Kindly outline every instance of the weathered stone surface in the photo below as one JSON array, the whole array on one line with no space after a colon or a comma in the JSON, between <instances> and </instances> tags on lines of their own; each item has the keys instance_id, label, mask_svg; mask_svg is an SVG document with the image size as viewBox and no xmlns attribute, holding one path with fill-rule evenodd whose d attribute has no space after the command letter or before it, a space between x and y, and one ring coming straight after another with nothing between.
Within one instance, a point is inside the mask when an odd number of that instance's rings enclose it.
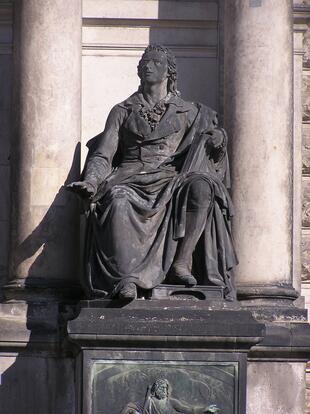
<instances>
[{"instance_id":1,"label":"weathered stone surface","mask_svg":"<svg viewBox=\"0 0 310 414\"><path fill-rule=\"evenodd\" d=\"M306 413L310 412L310 365L308 362L306 372L306 386L305 403L305 413L308 414Z\"/></svg>"},{"instance_id":2,"label":"weathered stone surface","mask_svg":"<svg viewBox=\"0 0 310 414\"><path fill-rule=\"evenodd\" d=\"M9 54L0 54L0 78L2 81L0 85L0 110L10 110L11 106L12 90L12 56ZM7 26L9 30L9 28L11 27Z\"/></svg>"},{"instance_id":3,"label":"weathered stone surface","mask_svg":"<svg viewBox=\"0 0 310 414\"><path fill-rule=\"evenodd\" d=\"M143 1L135 0L131 0L131 7L128 9L126 0L114 0L112 4L110 0L83 0L83 17L88 18L104 18L143 19L156 19L164 16L165 19L178 20L183 20L187 18L189 20L216 20L218 13L218 5L215 0L211 0L207 2L203 0L195 0L193 6L192 1L183 1L176 4L175 0L170 0L162 2L161 0L149 0Z\"/></svg>"},{"instance_id":4,"label":"weathered stone surface","mask_svg":"<svg viewBox=\"0 0 310 414\"><path fill-rule=\"evenodd\" d=\"M224 124L231 139L232 193L236 212L233 223L234 237L239 258L239 264L236 270L236 281L241 285L283 283L292 283L292 236L291 232L292 216L291 190L292 164L291 158L292 148L292 134L293 90L291 0L279 1L248 2L231 0L225 2L225 91Z\"/></svg>"},{"instance_id":5,"label":"weathered stone surface","mask_svg":"<svg viewBox=\"0 0 310 414\"><path fill-rule=\"evenodd\" d=\"M305 227L310 227L310 180L306 179L303 180L302 190L302 194L303 198L302 203L302 226Z\"/></svg>"},{"instance_id":6,"label":"weathered stone surface","mask_svg":"<svg viewBox=\"0 0 310 414\"><path fill-rule=\"evenodd\" d=\"M310 280L310 234L306 233L304 233L302 237L302 279L303 281Z\"/></svg>"},{"instance_id":7,"label":"weathered stone surface","mask_svg":"<svg viewBox=\"0 0 310 414\"><path fill-rule=\"evenodd\" d=\"M304 398L305 376L305 363L276 362L248 362L247 407L247 414L260 414L264 413L281 414L304 414Z\"/></svg>"},{"instance_id":8,"label":"weathered stone surface","mask_svg":"<svg viewBox=\"0 0 310 414\"><path fill-rule=\"evenodd\" d=\"M81 346L87 344L92 347L105 346L109 343L118 346L130 347L135 344L142 344L152 348L155 346L175 347L175 343L182 347L206 348L215 346L219 349L246 349L261 340L264 334L265 325L256 321L250 312L241 310L216 310L208 309L208 305L203 301L202 305L198 303L196 308L188 308L184 300L183 307L171 309L167 306L161 308L154 309L144 300L145 308L133 309L124 307L120 308L101 308L99 302L93 307L91 301L82 305L78 317L68 323L68 331L69 339Z\"/></svg>"},{"instance_id":9,"label":"weathered stone surface","mask_svg":"<svg viewBox=\"0 0 310 414\"><path fill-rule=\"evenodd\" d=\"M63 414L76 414L74 380L75 361L66 354L60 346L59 327L59 304L52 303L46 304L28 305L24 303L0 303L0 384L1 414L26 414L41 413L52 414L56 413Z\"/></svg>"},{"instance_id":10,"label":"weathered stone surface","mask_svg":"<svg viewBox=\"0 0 310 414\"><path fill-rule=\"evenodd\" d=\"M304 35L304 40L303 44L304 50L303 63L305 67L310 67L310 28L308 28ZM309 0L306 0L308 3L309 1L308 5L310 5L310 3Z\"/></svg>"},{"instance_id":11,"label":"weathered stone surface","mask_svg":"<svg viewBox=\"0 0 310 414\"><path fill-rule=\"evenodd\" d=\"M10 163L11 131L11 126L12 116L11 112L12 84L12 55L8 50L7 53L0 53L0 137L0 186L1 190L0 205L0 283L3 284L7 277L8 273L9 236L10 224ZM1 25L0 38L0 46L7 45L9 50L12 40L11 36L12 28L8 21L6 25Z\"/></svg>"},{"instance_id":12,"label":"weathered stone surface","mask_svg":"<svg viewBox=\"0 0 310 414\"><path fill-rule=\"evenodd\" d=\"M41 413L52 414L56 413L61 414L76 414L75 404L74 381L74 361L68 358L52 358L27 355L21 356L17 354L13 356L7 356L4 354L0 354L0 371L1 385L0 389L1 407L1 414L22 414Z\"/></svg>"},{"instance_id":13,"label":"weathered stone surface","mask_svg":"<svg viewBox=\"0 0 310 414\"><path fill-rule=\"evenodd\" d=\"M302 95L303 116L303 121L305 122L309 122L310 120L310 73L304 71L303 76Z\"/></svg>"},{"instance_id":14,"label":"weathered stone surface","mask_svg":"<svg viewBox=\"0 0 310 414\"><path fill-rule=\"evenodd\" d=\"M217 404L226 414L236 412L245 413L245 358L249 348L261 340L264 334L265 326L254 319L249 311L237 310L212 310L207 301L197 301L195 307L187 306L190 300L178 300L183 306L171 309L166 300L164 305L160 306L160 300L138 300L120 308L114 303L114 308L101 307L99 301L82 301L79 315L68 323L68 340L81 349L80 356L83 361L83 369L78 372L78 378L83 384L83 392L80 396L84 412L102 411L103 407L109 406L109 412L113 412L114 407L118 413L129 401L138 402L145 397L145 389L143 379L147 382L146 387L154 382L158 377L167 379L171 383L175 398L180 398L180 392L184 383L188 384L183 391L183 400L189 402L211 403ZM116 387L124 389L117 401L107 399L107 395L115 395ZM209 394L207 390L200 391L201 397L196 394L206 383L204 376L206 372L209 377L208 384ZM231 398L220 397L223 389ZM136 302L140 302L141 308L131 308ZM222 374L217 378L213 375L214 369ZM131 383L129 395L128 388L124 382ZM230 370L230 381L228 378L226 369ZM196 379L195 386L192 382L194 375ZM202 396L207 399L201 401Z\"/></svg>"},{"instance_id":15,"label":"weathered stone surface","mask_svg":"<svg viewBox=\"0 0 310 414\"><path fill-rule=\"evenodd\" d=\"M1 165L9 165L10 149L11 120L11 111L6 109L4 110L0 110L0 161ZM8 182L7 185L9 184Z\"/></svg>"},{"instance_id":16,"label":"weathered stone surface","mask_svg":"<svg viewBox=\"0 0 310 414\"><path fill-rule=\"evenodd\" d=\"M0 221L0 235L1 233L0 242L0 281L2 282L6 280L8 271L8 257L9 235L10 225L9 221L8 221L2 220L4 221Z\"/></svg>"},{"instance_id":17,"label":"weathered stone surface","mask_svg":"<svg viewBox=\"0 0 310 414\"><path fill-rule=\"evenodd\" d=\"M303 281L301 289L301 299L303 299L305 308L307 311L308 315L308 323L310 320L310 311L309 313L310 305L310 278L308 278L304 280Z\"/></svg>"},{"instance_id":18,"label":"weathered stone surface","mask_svg":"<svg viewBox=\"0 0 310 414\"><path fill-rule=\"evenodd\" d=\"M10 190L9 186L10 176L10 167L7 165L1 165L0 163L0 185L1 191L0 212L0 221L9 221L10 217Z\"/></svg>"},{"instance_id":19,"label":"weathered stone surface","mask_svg":"<svg viewBox=\"0 0 310 414\"><path fill-rule=\"evenodd\" d=\"M305 175L310 175L310 124L305 124L303 125L302 136L302 173Z\"/></svg>"},{"instance_id":20,"label":"weathered stone surface","mask_svg":"<svg viewBox=\"0 0 310 414\"><path fill-rule=\"evenodd\" d=\"M2 284L7 280L8 270L9 241L10 228L9 213L9 192L8 185L5 185L2 189L3 196L0 202L0 263L0 283ZM8 167L0 167L0 175L4 170ZM1 181L1 174L0 176L0 183Z\"/></svg>"},{"instance_id":21,"label":"weathered stone surface","mask_svg":"<svg viewBox=\"0 0 310 414\"><path fill-rule=\"evenodd\" d=\"M310 5L310 0L294 0L293 2L294 6L305 6Z\"/></svg>"},{"instance_id":22,"label":"weathered stone surface","mask_svg":"<svg viewBox=\"0 0 310 414\"><path fill-rule=\"evenodd\" d=\"M65 4L61 1L40 1L27 0L18 2L15 11L16 19L19 23L14 25L14 75L14 114L15 118L13 134L14 144L11 154L12 172L12 223L11 240L14 254L11 254L10 279L24 279L30 277L75 280L77 272L78 233L79 229L77 205L63 189L64 182L79 177L79 147L81 108L80 96L81 60L81 4L79 0Z\"/></svg>"}]
</instances>

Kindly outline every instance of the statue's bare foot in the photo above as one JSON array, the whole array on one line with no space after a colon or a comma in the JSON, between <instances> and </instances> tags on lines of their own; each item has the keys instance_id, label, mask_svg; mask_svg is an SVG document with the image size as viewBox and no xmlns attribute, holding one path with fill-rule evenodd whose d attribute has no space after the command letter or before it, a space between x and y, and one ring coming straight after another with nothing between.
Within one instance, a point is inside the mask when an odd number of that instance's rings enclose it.
<instances>
[{"instance_id":1,"label":"statue's bare foot","mask_svg":"<svg viewBox=\"0 0 310 414\"><path fill-rule=\"evenodd\" d=\"M120 299L132 300L137 298L137 289L135 284L133 283L127 283L121 288L118 295Z\"/></svg>"},{"instance_id":2,"label":"statue's bare foot","mask_svg":"<svg viewBox=\"0 0 310 414\"><path fill-rule=\"evenodd\" d=\"M196 279L191 273L187 266L183 264L178 264L176 262L173 266L172 271L172 281L178 284L183 284L189 287L191 287L197 285L197 281Z\"/></svg>"}]
</instances>

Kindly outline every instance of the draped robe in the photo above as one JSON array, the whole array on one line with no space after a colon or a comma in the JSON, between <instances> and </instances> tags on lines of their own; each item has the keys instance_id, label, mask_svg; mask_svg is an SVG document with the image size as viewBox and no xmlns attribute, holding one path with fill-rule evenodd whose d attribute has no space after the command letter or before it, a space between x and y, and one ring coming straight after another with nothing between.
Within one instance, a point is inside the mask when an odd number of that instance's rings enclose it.
<instances>
[{"instance_id":1,"label":"draped robe","mask_svg":"<svg viewBox=\"0 0 310 414\"><path fill-rule=\"evenodd\" d=\"M166 102L166 110L156 128L152 130L139 111L146 105L142 93L136 92L125 101L117 105L111 110L104 132L89 142L89 153L82 179L93 184L97 191L92 201L88 216L85 256L86 270L85 287L90 295L103 294L115 295L125 282L133 282L142 289L150 289L164 282L172 265L178 243L185 236L186 210L190 183L198 179L208 182L212 192L211 203L207 213L206 223L193 257L193 272L199 284L223 286L227 295L233 294L232 269L237 263L230 230L230 220L233 214L232 205L227 189L229 185L229 170L226 150L227 138L225 131L218 127L216 113L205 105L186 102L178 96L172 94ZM211 148L208 141L216 128L223 134L223 144L220 149Z\"/></svg>"},{"instance_id":2,"label":"draped robe","mask_svg":"<svg viewBox=\"0 0 310 414\"><path fill-rule=\"evenodd\" d=\"M160 400L152 396L149 396L143 408L140 404L134 403L130 403L122 410L121 414L159 414L201 414L210 412L207 408L199 407L192 407L187 404L186 403L173 398L167 398Z\"/></svg>"}]
</instances>

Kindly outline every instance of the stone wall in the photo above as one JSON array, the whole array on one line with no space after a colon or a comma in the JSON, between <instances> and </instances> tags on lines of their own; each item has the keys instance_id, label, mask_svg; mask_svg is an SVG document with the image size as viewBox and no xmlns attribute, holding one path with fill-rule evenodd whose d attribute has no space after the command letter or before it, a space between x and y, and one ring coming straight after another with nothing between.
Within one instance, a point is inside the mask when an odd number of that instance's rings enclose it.
<instances>
[{"instance_id":1,"label":"stone wall","mask_svg":"<svg viewBox=\"0 0 310 414\"><path fill-rule=\"evenodd\" d=\"M82 56L82 163L85 158L86 142L103 130L108 113L113 106L125 99L138 89L139 81L137 74L137 63L148 43L163 44L171 49L177 58L178 72L178 86L184 99L202 102L214 108L219 108L219 75L218 30L218 6L216 1L207 1L201 0L177 2L173 0L164 1L152 0L131 0L131 8L126 0L83 0Z\"/></svg>"},{"instance_id":2,"label":"stone wall","mask_svg":"<svg viewBox=\"0 0 310 414\"><path fill-rule=\"evenodd\" d=\"M4 282L8 272L9 235L10 205L10 159L11 125L11 106L12 84L12 9L11 2L8 1L4 3L0 2L0 94L0 185L1 189L0 208L0 285Z\"/></svg>"}]
</instances>

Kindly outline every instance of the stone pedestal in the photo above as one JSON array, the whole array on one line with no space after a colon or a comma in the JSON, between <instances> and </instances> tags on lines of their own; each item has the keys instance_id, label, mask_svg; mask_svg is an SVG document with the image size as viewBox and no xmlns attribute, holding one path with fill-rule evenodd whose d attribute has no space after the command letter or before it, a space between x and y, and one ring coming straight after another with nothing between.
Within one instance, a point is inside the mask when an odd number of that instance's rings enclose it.
<instances>
[{"instance_id":1,"label":"stone pedestal","mask_svg":"<svg viewBox=\"0 0 310 414\"><path fill-rule=\"evenodd\" d=\"M77 370L79 381L80 406L77 412L87 414L101 412L104 408L108 412L120 412L130 402L144 403L148 389L157 379L167 379L171 388L171 397L190 405L206 406L214 404L225 414L246 414L246 360L249 349L260 341L264 334L264 325L256 322L248 311L228 309L214 310L203 301L171 300L164 304L159 300L138 300L123 308L106 308L101 306L99 301L82 303L78 316L68 323L68 338L77 351L79 364Z\"/></svg>"},{"instance_id":2,"label":"stone pedestal","mask_svg":"<svg viewBox=\"0 0 310 414\"><path fill-rule=\"evenodd\" d=\"M61 0L21 0L15 2L14 39L14 127L11 159L12 171L11 251L10 266L10 283L5 290L7 299L27 299L38 294L41 301L45 294L50 298L69 287L72 291L77 279L79 239L79 230L77 204L75 198L64 191L64 185L79 177L79 148L81 109L81 1L76 0L65 3Z\"/></svg>"}]
</instances>

